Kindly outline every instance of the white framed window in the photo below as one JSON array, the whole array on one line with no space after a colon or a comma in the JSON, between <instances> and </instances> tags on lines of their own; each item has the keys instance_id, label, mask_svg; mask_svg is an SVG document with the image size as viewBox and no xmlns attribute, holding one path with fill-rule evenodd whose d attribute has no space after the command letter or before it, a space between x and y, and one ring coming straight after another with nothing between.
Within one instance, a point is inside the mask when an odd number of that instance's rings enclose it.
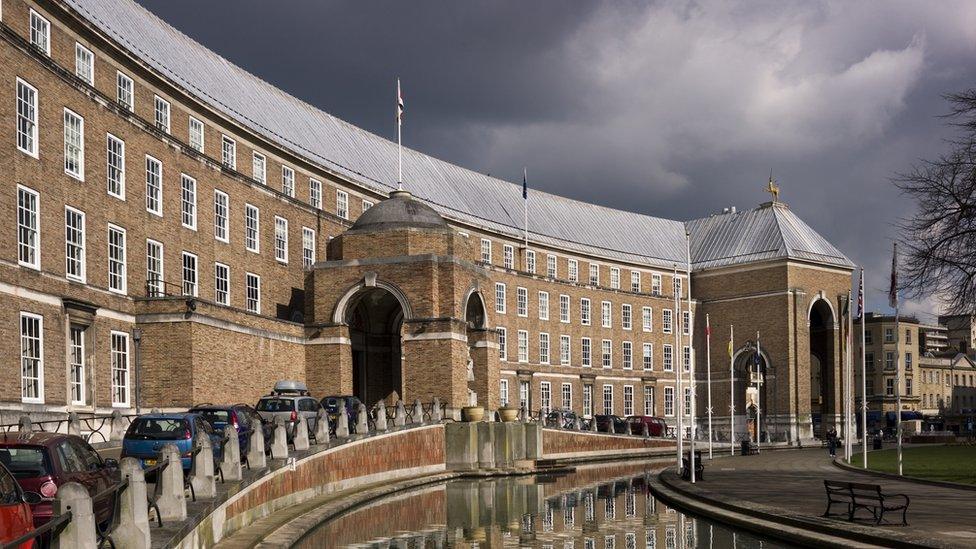
<instances>
[{"instance_id":1,"label":"white framed window","mask_svg":"<svg viewBox=\"0 0 976 549\"><path fill-rule=\"evenodd\" d=\"M562 293L559 297L559 317L561 323L570 323L570 297Z\"/></svg>"},{"instance_id":2,"label":"white framed window","mask_svg":"<svg viewBox=\"0 0 976 549\"><path fill-rule=\"evenodd\" d=\"M117 101L120 106L131 112L134 110L134 89L133 80L129 77L121 72L117 72Z\"/></svg>"},{"instance_id":3,"label":"white framed window","mask_svg":"<svg viewBox=\"0 0 976 549\"><path fill-rule=\"evenodd\" d=\"M612 289L620 289L620 269L616 267L610 267L610 285Z\"/></svg>"},{"instance_id":4,"label":"white framed window","mask_svg":"<svg viewBox=\"0 0 976 549\"><path fill-rule=\"evenodd\" d=\"M505 314L506 312L506 285L499 282L495 284L495 309L496 313Z\"/></svg>"},{"instance_id":5,"label":"white framed window","mask_svg":"<svg viewBox=\"0 0 976 549\"><path fill-rule=\"evenodd\" d=\"M671 334L673 327L673 311L670 309L662 309L662 332L666 334Z\"/></svg>"},{"instance_id":6,"label":"white framed window","mask_svg":"<svg viewBox=\"0 0 976 549\"><path fill-rule=\"evenodd\" d=\"M638 271L631 271L631 291L639 293L641 290L641 273Z\"/></svg>"},{"instance_id":7,"label":"white framed window","mask_svg":"<svg viewBox=\"0 0 976 549\"><path fill-rule=\"evenodd\" d=\"M550 338L548 333L539 333L539 360L540 364L550 364Z\"/></svg>"},{"instance_id":8,"label":"white framed window","mask_svg":"<svg viewBox=\"0 0 976 549\"><path fill-rule=\"evenodd\" d=\"M183 226L192 230L197 230L197 217L196 213L197 207L196 180L185 174L181 174L181 222Z\"/></svg>"},{"instance_id":9,"label":"white framed window","mask_svg":"<svg viewBox=\"0 0 976 549\"><path fill-rule=\"evenodd\" d=\"M660 296L662 293L662 278L660 274L652 274L652 286L651 290L653 295Z\"/></svg>"},{"instance_id":10,"label":"white framed window","mask_svg":"<svg viewBox=\"0 0 976 549\"><path fill-rule=\"evenodd\" d=\"M654 387L649 385L645 385L643 390L644 394L644 415L649 416L655 416Z\"/></svg>"},{"instance_id":11,"label":"white framed window","mask_svg":"<svg viewBox=\"0 0 976 549\"><path fill-rule=\"evenodd\" d=\"M560 335L560 365L570 365L571 361L571 337L567 335Z\"/></svg>"},{"instance_id":12,"label":"white framed window","mask_svg":"<svg viewBox=\"0 0 976 549\"><path fill-rule=\"evenodd\" d=\"M548 253L547 258L547 277L553 279L557 278L557 256Z\"/></svg>"},{"instance_id":13,"label":"white framed window","mask_svg":"<svg viewBox=\"0 0 976 549\"><path fill-rule=\"evenodd\" d=\"M530 396L531 398L530 390L529 381L519 381L519 406L528 409L530 408Z\"/></svg>"},{"instance_id":14,"label":"white framed window","mask_svg":"<svg viewBox=\"0 0 976 549\"><path fill-rule=\"evenodd\" d=\"M503 264L506 269L514 269L514 249L512 245L505 244L503 247Z\"/></svg>"},{"instance_id":15,"label":"white framed window","mask_svg":"<svg viewBox=\"0 0 976 549\"><path fill-rule=\"evenodd\" d=\"M366 211L374 205L372 201L364 199L362 201L362 212Z\"/></svg>"},{"instance_id":16,"label":"white framed window","mask_svg":"<svg viewBox=\"0 0 976 549\"><path fill-rule=\"evenodd\" d=\"M653 343L643 343L643 347L642 358L643 369L649 371L653 370Z\"/></svg>"},{"instance_id":17,"label":"white framed window","mask_svg":"<svg viewBox=\"0 0 976 549\"><path fill-rule=\"evenodd\" d=\"M236 170L236 141L226 135L222 135L222 144L221 148L222 152L222 164L226 167Z\"/></svg>"},{"instance_id":18,"label":"white framed window","mask_svg":"<svg viewBox=\"0 0 976 549\"><path fill-rule=\"evenodd\" d=\"M230 277L230 267L219 262L215 264L214 274L215 278L215 302L222 305L230 305L229 285Z\"/></svg>"},{"instance_id":19,"label":"white framed window","mask_svg":"<svg viewBox=\"0 0 976 549\"><path fill-rule=\"evenodd\" d=\"M125 200L125 145L124 141L109 133L106 138L107 148L107 190L108 194L117 198Z\"/></svg>"},{"instance_id":20,"label":"white framed window","mask_svg":"<svg viewBox=\"0 0 976 549\"><path fill-rule=\"evenodd\" d=\"M84 329L77 326L71 326L69 329L69 370L70 400L72 405L81 405L85 404L85 366L86 362L84 338Z\"/></svg>"},{"instance_id":21,"label":"white framed window","mask_svg":"<svg viewBox=\"0 0 976 549\"><path fill-rule=\"evenodd\" d=\"M336 201L337 205L336 210L336 215L341 218L348 219L349 215L348 206L348 193L344 191L337 189L336 194Z\"/></svg>"},{"instance_id":22,"label":"white framed window","mask_svg":"<svg viewBox=\"0 0 976 549\"><path fill-rule=\"evenodd\" d=\"M601 304L601 309L602 327L607 328L612 328L612 303L604 300Z\"/></svg>"},{"instance_id":23,"label":"white framed window","mask_svg":"<svg viewBox=\"0 0 976 549\"><path fill-rule=\"evenodd\" d=\"M65 173L72 177L84 182L84 120L81 116L66 108L64 110L64 169Z\"/></svg>"},{"instance_id":24,"label":"white framed window","mask_svg":"<svg viewBox=\"0 0 976 549\"><path fill-rule=\"evenodd\" d=\"M168 134L170 133L170 103L157 95L154 95L154 119L156 127Z\"/></svg>"},{"instance_id":25,"label":"white framed window","mask_svg":"<svg viewBox=\"0 0 976 549\"><path fill-rule=\"evenodd\" d=\"M612 368L612 340L604 339L601 346L602 366L606 369Z\"/></svg>"},{"instance_id":26,"label":"white framed window","mask_svg":"<svg viewBox=\"0 0 976 549\"><path fill-rule=\"evenodd\" d=\"M113 330L110 335L111 339L110 353L111 357L111 379L112 405L116 407L128 407L130 402L129 347L129 334Z\"/></svg>"},{"instance_id":27,"label":"white framed window","mask_svg":"<svg viewBox=\"0 0 976 549\"><path fill-rule=\"evenodd\" d=\"M492 244L491 240L482 238L480 242L481 262L489 264L493 263L492 262Z\"/></svg>"},{"instance_id":28,"label":"white framed window","mask_svg":"<svg viewBox=\"0 0 976 549\"><path fill-rule=\"evenodd\" d=\"M599 265L594 263L590 263L588 267L588 283L594 286L598 286L600 282L600 270Z\"/></svg>"},{"instance_id":29,"label":"white framed window","mask_svg":"<svg viewBox=\"0 0 976 549\"><path fill-rule=\"evenodd\" d=\"M123 294L127 293L127 270L126 247L126 232L123 228L110 224L108 226L108 269L109 291Z\"/></svg>"},{"instance_id":30,"label":"white framed window","mask_svg":"<svg viewBox=\"0 0 976 549\"><path fill-rule=\"evenodd\" d=\"M162 216L162 200L163 170L162 163L152 156L146 155L146 210L151 213L158 216Z\"/></svg>"},{"instance_id":31,"label":"white framed window","mask_svg":"<svg viewBox=\"0 0 976 549\"><path fill-rule=\"evenodd\" d=\"M581 298L580 303L580 317L582 325L590 325L591 313L591 304L589 298Z\"/></svg>"},{"instance_id":32,"label":"white framed window","mask_svg":"<svg viewBox=\"0 0 976 549\"><path fill-rule=\"evenodd\" d=\"M164 272L164 251L163 244L157 241L151 239L147 239L146 244L146 269L147 291L148 297L153 297L165 295Z\"/></svg>"},{"instance_id":33,"label":"white framed window","mask_svg":"<svg viewBox=\"0 0 976 549\"><path fill-rule=\"evenodd\" d=\"M593 386L590 384L583 384L583 415L585 417L589 417L593 415Z\"/></svg>"},{"instance_id":34,"label":"white framed window","mask_svg":"<svg viewBox=\"0 0 976 549\"><path fill-rule=\"evenodd\" d=\"M293 197L295 196L295 171L290 167L282 165L282 181L281 188L282 192L288 196Z\"/></svg>"},{"instance_id":35,"label":"white framed window","mask_svg":"<svg viewBox=\"0 0 976 549\"><path fill-rule=\"evenodd\" d=\"M691 397L692 393L690 387L684 387L684 416L690 416L691 410Z\"/></svg>"},{"instance_id":36,"label":"white framed window","mask_svg":"<svg viewBox=\"0 0 976 549\"><path fill-rule=\"evenodd\" d=\"M267 169L266 156L255 151L252 155L252 177L261 184L266 185L267 181L266 179L267 175L266 173Z\"/></svg>"},{"instance_id":37,"label":"white framed window","mask_svg":"<svg viewBox=\"0 0 976 549\"><path fill-rule=\"evenodd\" d=\"M683 372L690 372L691 354L691 350L689 346L683 346L682 351L682 355Z\"/></svg>"},{"instance_id":38,"label":"white framed window","mask_svg":"<svg viewBox=\"0 0 976 549\"><path fill-rule=\"evenodd\" d=\"M642 307L642 330L645 332L653 332L653 311L651 307Z\"/></svg>"},{"instance_id":39,"label":"white framed window","mask_svg":"<svg viewBox=\"0 0 976 549\"><path fill-rule=\"evenodd\" d=\"M622 341L622 368L626 370L631 370L633 366L633 345L631 341Z\"/></svg>"},{"instance_id":40,"label":"white framed window","mask_svg":"<svg viewBox=\"0 0 976 549\"><path fill-rule=\"evenodd\" d=\"M533 274L537 273L536 272L536 255L535 251L531 250L526 250L526 256L525 254L526 264L526 272Z\"/></svg>"},{"instance_id":41,"label":"white framed window","mask_svg":"<svg viewBox=\"0 0 976 549\"><path fill-rule=\"evenodd\" d=\"M22 402L29 403L44 403L44 370L43 347L43 316L25 312L20 312L20 331L21 349L20 353L22 392Z\"/></svg>"},{"instance_id":42,"label":"white framed window","mask_svg":"<svg viewBox=\"0 0 976 549\"><path fill-rule=\"evenodd\" d=\"M257 314L261 314L261 281L260 276L252 273L246 273L246 311Z\"/></svg>"},{"instance_id":43,"label":"white framed window","mask_svg":"<svg viewBox=\"0 0 976 549\"><path fill-rule=\"evenodd\" d=\"M203 122L193 116L189 116L188 127L188 140L190 147L199 152L203 153L205 149L205 134Z\"/></svg>"},{"instance_id":44,"label":"white framed window","mask_svg":"<svg viewBox=\"0 0 976 549\"><path fill-rule=\"evenodd\" d=\"M682 331L683 335L689 335L690 333L691 316L690 311L682 311Z\"/></svg>"},{"instance_id":45,"label":"white framed window","mask_svg":"<svg viewBox=\"0 0 976 549\"><path fill-rule=\"evenodd\" d=\"M551 409L551 383L547 381L542 381L540 384L540 395L541 413L548 413Z\"/></svg>"},{"instance_id":46,"label":"white framed window","mask_svg":"<svg viewBox=\"0 0 976 549\"><path fill-rule=\"evenodd\" d=\"M502 361L507 361L507 329L503 327L496 328L498 333L499 359Z\"/></svg>"},{"instance_id":47,"label":"white framed window","mask_svg":"<svg viewBox=\"0 0 976 549\"><path fill-rule=\"evenodd\" d=\"M322 182L315 179L311 178L309 180L309 190L310 202L313 207L318 209L322 209ZM363 211L369 208L364 206Z\"/></svg>"},{"instance_id":48,"label":"white framed window","mask_svg":"<svg viewBox=\"0 0 976 549\"><path fill-rule=\"evenodd\" d=\"M683 297L682 292L682 279L679 277L673 277L673 294L680 298Z\"/></svg>"},{"instance_id":49,"label":"white framed window","mask_svg":"<svg viewBox=\"0 0 976 549\"><path fill-rule=\"evenodd\" d=\"M629 304L622 304L621 309L621 316L622 328L625 330L632 330L632 306Z\"/></svg>"},{"instance_id":50,"label":"white framed window","mask_svg":"<svg viewBox=\"0 0 976 549\"><path fill-rule=\"evenodd\" d=\"M256 253L260 253L260 235L259 231L260 217L260 213L259 208L250 204L245 204L245 246L246 250Z\"/></svg>"},{"instance_id":51,"label":"white framed window","mask_svg":"<svg viewBox=\"0 0 976 549\"><path fill-rule=\"evenodd\" d=\"M539 319L547 321L549 320L549 293L544 291L538 291L538 297Z\"/></svg>"},{"instance_id":52,"label":"white framed window","mask_svg":"<svg viewBox=\"0 0 976 549\"><path fill-rule=\"evenodd\" d=\"M18 212L17 216L18 230L18 265L40 270L40 226L39 203L39 193L26 187L18 185Z\"/></svg>"},{"instance_id":53,"label":"white framed window","mask_svg":"<svg viewBox=\"0 0 976 549\"><path fill-rule=\"evenodd\" d=\"M304 268L311 268L316 259L316 235L315 230L307 227L302 227L302 259Z\"/></svg>"},{"instance_id":54,"label":"white framed window","mask_svg":"<svg viewBox=\"0 0 976 549\"><path fill-rule=\"evenodd\" d=\"M581 340L581 367L592 367L592 357L591 340L587 337L583 337Z\"/></svg>"},{"instance_id":55,"label":"white framed window","mask_svg":"<svg viewBox=\"0 0 976 549\"><path fill-rule=\"evenodd\" d=\"M517 315L520 317L527 317L527 296L528 290L523 287L517 287Z\"/></svg>"},{"instance_id":56,"label":"white framed window","mask_svg":"<svg viewBox=\"0 0 976 549\"><path fill-rule=\"evenodd\" d=\"M287 264L288 260L288 220L279 216L275 216L275 259L282 263Z\"/></svg>"},{"instance_id":57,"label":"white framed window","mask_svg":"<svg viewBox=\"0 0 976 549\"><path fill-rule=\"evenodd\" d=\"M65 247L66 263L65 272L68 279L84 283L86 279L86 259L85 214L81 211L66 205L65 210Z\"/></svg>"},{"instance_id":58,"label":"white framed window","mask_svg":"<svg viewBox=\"0 0 976 549\"><path fill-rule=\"evenodd\" d=\"M578 282L578 261L574 259L569 259L567 268L569 281L574 283Z\"/></svg>"},{"instance_id":59,"label":"white framed window","mask_svg":"<svg viewBox=\"0 0 976 549\"><path fill-rule=\"evenodd\" d=\"M519 330L517 333L517 350L518 362L523 363L528 362L528 332L525 330Z\"/></svg>"},{"instance_id":60,"label":"white framed window","mask_svg":"<svg viewBox=\"0 0 976 549\"><path fill-rule=\"evenodd\" d=\"M36 158L39 156L38 149L38 94L36 88L17 77L17 147L21 151Z\"/></svg>"},{"instance_id":61,"label":"white framed window","mask_svg":"<svg viewBox=\"0 0 976 549\"><path fill-rule=\"evenodd\" d=\"M664 344L662 349L663 367L663 371L668 372L674 372L673 361L673 346L669 344Z\"/></svg>"},{"instance_id":62,"label":"white framed window","mask_svg":"<svg viewBox=\"0 0 976 549\"><path fill-rule=\"evenodd\" d=\"M182 287L183 295L195 297L198 296L198 259L196 255L185 251L182 254Z\"/></svg>"},{"instance_id":63,"label":"white framed window","mask_svg":"<svg viewBox=\"0 0 976 549\"><path fill-rule=\"evenodd\" d=\"M499 382L499 388L500 402L502 407L508 406L509 402L509 383L507 379L500 379Z\"/></svg>"},{"instance_id":64,"label":"white framed window","mask_svg":"<svg viewBox=\"0 0 976 549\"><path fill-rule=\"evenodd\" d=\"M604 415L612 415L614 410L614 396L613 385L609 384L603 384L603 411ZM609 498L608 501L612 501L613 498Z\"/></svg>"},{"instance_id":65,"label":"white framed window","mask_svg":"<svg viewBox=\"0 0 976 549\"><path fill-rule=\"evenodd\" d=\"M625 385L623 388L623 416L630 416L634 415L634 393L632 385Z\"/></svg>"},{"instance_id":66,"label":"white framed window","mask_svg":"<svg viewBox=\"0 0 976 549\"><path fill-rule=\"evenodd\" d=\"M674 417L674 407L675 401L674 386L664 386L664 413L665 417Z\"/></svg>"},{"instance_id":67,"label":"white framed window","mask_svg":"<svg viewBox=\"0 0 976 549\"><path fill-rule=\"evenodd\" d=\"M561 383L561 406L563 410L572 410L572 385L569 383Z\"/></svg>"},{"instance_id":68,"label":"white framed window","mask_svg":"<svg viewBox=\"0 0 976 549\"><path fill-rule=\"evenodd\" d=\"M229 242L229 198L227 194L218 190L214 190L214 236L216 240L223 242Z\"/></svg>"},{"instance_id":69,"label":"white framed window","mask_svg":"<svg viewBox=\"0 0 976 549\"><path fill-rule=\"evenodd\" d=\"M50 25L49 21L34 10L30 8L30 44L50 56Z\"/></svg>"}]
</instances>

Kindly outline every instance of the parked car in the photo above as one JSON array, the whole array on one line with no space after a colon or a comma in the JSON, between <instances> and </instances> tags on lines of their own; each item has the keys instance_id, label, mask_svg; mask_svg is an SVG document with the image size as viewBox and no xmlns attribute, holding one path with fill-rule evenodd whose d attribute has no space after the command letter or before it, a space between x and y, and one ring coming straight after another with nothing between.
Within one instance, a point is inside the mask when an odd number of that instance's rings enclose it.
<instances>
[{"instance_id":1,"label":"parked car","mask_svg":"<svg viewBox=\"0 0 976 549\"><path fill-rule=\"evenodd\" d=\"M553 410L546 415L545 422L545 426L566 429L574 429L578 427L581 421L575 413L575 412L567 410Z\"/></svg>"},{"instance_id":2,"label":"parked car","mask_svg":"<svg viewBox=\"0 0 976 549\"><path fill-rule=\"evenodd\" d=\"M626 422L624 418L616 415L595 415L594 419L597 423L597 429L599 432L614 433L624 433L626 426Z\"/></svg>"},{"instance_id":3,"label":"parked car","mask_svg":"<svg viewBox=\"0 0 976 549\"><path fill-rule=\"evenodd\" d=\"M52 504L59 487L69 482L75 482L84 486L92 497L104 492L119 481L118 461L111 459L104 459L81 437L67 434L40 432L25 434L17 432L0 435L0 462L12 473L23 491L39 493L41 501L31 506L34 526L39 527L52 519ZM115 507L112 493L108 492L92 502L97 523L106 525L110 520Z\"/></svg>"},{"instance_id":4,"label":"parked car","mask_svg":"<svg viewBox=\"0 0 976 549\"><path fill-rule=\"evenodd\" d=\"M667 424L663 418L652 416L630 416L626 419L631 425L631 432L637 434L642 434L644 425L646 425L650 436L660 437L667 435Z\"/></svg>"},{"instance_id":5,"label":"parked car","mask_svg":"<svg viewBox=\"0 0 976 549\"><path fill-rule=\"evenodd\" d=\"M212 426L217 433L223 435L228 425L232 426L237 434L242 455L247 452L251 429L253 421L246 411L236 405L215 405L207 403L195 406L188 411L192 413L197 413Z\"/></svg>"},{"instance_id":6,"label":"parked car","mask_svg":"<svg viewBox=\"0 0 976 549\"><path fill-rule=\"evenodd\" d=\"M285 417L287 437L289 442L293 439L294 426L298 419L299 415L305 417L309 430L314 431L316 424L316 416L322 404L310 395L305 384L297 381L278 381L270 394L261 398L255 407L263 419L273 424L276 417Z\"/></svg>"},{"instance_id":7,"label":"parked car","mask_svg":"<svg viewBox=\"0 0 976 549\"><path fill-rule=\"evenodd\" d=\"M210 437L215 460L219 460L221 456L220 442L223 437L200 414L187 412L188 413L162 413L141 415L132 421L124 436L123 440L121 456L139 458L144 468L156 465L163 446L171 443L176 445L180 452L182 469L186 472L191 469L194 438L198 433L203 433Z\"/></svg>"},{"instance_id":8,"label":"parked car","mask_svg":"<svg viewBox=\"0 0 976 549\"><path fill-rule=\"evenodd\" d=\"M33 517L31 506L39 504L42 500L40 494L33 492L26 492L22 489L13 475L4 464L0 462L0 545L3 545L34 530ZM17 549L30 549L36 545L32 540L18 546ZM0 457L8 454L0 453Z\"/></svg>"},{"instance_id":9,"label":"parked car","mask_svg":"<svg viewBox=\"0 0 976 549\"><path fill-rule=\"evenodd\" d=\"M239 403L234 405L249 419L252 428L258 428L262 429L266 454L270 452L274 426L269 422L263 419L259 412L252 406L244 403ZM242 447L242 453L250 450L250 445L246 449Z\"/></svg>"},{"instance_id":10,"label":"parked car","mask_svg":"<svg viewBox=\"0 0 976 549\"><path fill-rule=\"evenodd\" d=\"M329 416L331 429L334 431L340 411L340 402L345 401L345 406L348 416L351 428L355 424L358 418L359 408L361 402L357 397L350 395L334 395L324 397L321 401L321 406L325 409Z\"/></svg>"}]
</instances>

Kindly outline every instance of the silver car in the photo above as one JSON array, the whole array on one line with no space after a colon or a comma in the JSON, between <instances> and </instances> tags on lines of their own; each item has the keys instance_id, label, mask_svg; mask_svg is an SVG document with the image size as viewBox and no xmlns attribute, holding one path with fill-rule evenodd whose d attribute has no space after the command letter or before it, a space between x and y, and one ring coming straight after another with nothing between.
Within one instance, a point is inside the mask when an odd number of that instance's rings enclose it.
<instances>
[{"instance_id":1,"label":"silver car","mask_svg":"<svg viewBox=\"0 0 976 549\"><path fill-rule=\"evenodd\" d=\"M305 384L297 381L279 381L270 394L260 398L255 408L263 419L273 424L277 417L283 417L285 421L288 442L293 439L295 424L300 416L305 418L310 432L314 432L316 425L318 411L321 407L320 402L310 395Z\"/></svg>"}]
</instances>

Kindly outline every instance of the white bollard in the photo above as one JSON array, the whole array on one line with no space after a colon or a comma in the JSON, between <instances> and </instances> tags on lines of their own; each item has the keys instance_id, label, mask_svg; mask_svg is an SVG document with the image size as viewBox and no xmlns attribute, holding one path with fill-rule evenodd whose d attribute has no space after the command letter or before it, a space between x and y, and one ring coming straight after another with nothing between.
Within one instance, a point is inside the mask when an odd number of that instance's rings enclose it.
<instances>
[{"instance_id":1,"label":"white bollard","mask_svg":"<svg viewBox=\"0 0 976 549\"><path fill-rule=\"evenodd\" d=\"M67 426L66 430L68 434L77 436L81 436L81 424L79 416L76 412L70 412L68 415Z\"/></svg>"},{"instance_id":2,"label":"white bollard","mask_svg":"<svg viewBox=\"0 0 976 549\"><path fill-rule=\"evenodd\" d=\"M403 427L406 423L406 418L405 407L402 400L398 400L395 407L394 424L395 427Z\"/></svg>"},{"instance_id":3,"label":"white bollard","mask_svg":"<svg viewBox=\"0 0 976 549\"><path fill-rule=\"evenodd\" d=\"M19 418L19 432L24 433L30 433L32 430L32 423L28 415L21 415Z\"/></svg>"},{"instance_id":4,"label":"white bollard","mask_svg":"<svg viewBox=\"0 0 976 549\"><path fill-rule=\"evenodd\" d=\"M364 403L360 403L357 409L356 434L365 435L369 433L368 424L368 412Z\"/></svg>"},{"instance_id":5,"label":"white bollard","mask_svg":"<svg viewBox=\"0 0 976 549\"><path fill-rule=\"evenodd\" d=\"M424 419L423 406L419 398L414 401L412 423L415 424L420 424L424 423Z\"/></svg>"},{"instance_id":6,"label":"white bollard","mask_svg":"<svg viewBox=\"0 0 976 549\"><path fill-rule=\"evenodd\" d=\"M138 459L130 457L121 459L120 466L122 480L128 478L128 485L121 494L120 501L119 523L112 532L113 543L121 547L139 549L149 549L151 545L147 497L147 487L142 467Z\"/></svg>"},{"instance_id":7,"label":"white bollard","mask_svg":"<svg viewBox=\"0 0 976 549\"><path fill-rule=\"evenodd\" d=\"M161 492L156 502L159 511L160 519L164 522L181 522L187 519L186 500L184 490L184 474L179 450L175 444L170 443L163 446L160 457L160 461L168 461L168 465L157 476L156 482L162 483Z\"/></svg>"},{"instance_id":8,"label":"white bollard","mask_svg":"<svg viewBox=\"0 0 976 549\"><path fill-rule=\"evenodd\" d=\"M252 432L249 438L249 444L247 456L248 464L249 469L255 470L259 470L266 467L265 441L264 434L263 425L261 421L254 421L252 427Z\"/></svg>"},{"instance_id":9,"label":"white bollard","mask_svg":"<svg viewBox=\"0 0 976 549\"><path fill-rule=\"evenodd\" d=\"M434 396L432 404L431 417L431 421L435 423L440 423L443 419L443 412L441 404L438 397Z\"/></svg>"},{"instance_id":10,"label":"white bollard","mask_svg":"<svg viewBox=\"0 0 976 549\"><path fill-rule=\"evenodd\" d=\"M228 480L237 481L242 479L242 470L240 446L239 436L237 430L232 425L228 425L224 430L225 441L220 466L221 473L224 480Z\"/></svg>"},{"instance_id":11,"label":"white bollard","mask_svg":"<svg viewBox=\"0 0 976 549\"><path fill-rule=\"evenodd\" d=\"M375 430L378 432L385 432L388 428L386 407L384 401L380 400L377 404L375 422Z\"/></svg>"},{"instance_id":12,"label":"white bollard","mask_svg":"<svg viewBox=\"0 0 976 549\"><path fill-rule=\"evenodd\" d=\"M309 440L309 433L307 421L303 415L299 414L294 426L293 442L294 450L299 451L308 450L310 445Z\"/></svg>"},{"instance_id":13,"label":"white bollard","mask_svg":"<svg viewBox=\"0 0 976 549\"><path fill-rule=\"evenodd\" d=\"M349 419L345 404L345 399L340 400L337 424L335 434L337 438L349 438Z\"/></svg>"},{"instance_id":14,"label":"white bollard","mask_svg":"<svg viewBox=\"0 0 976 549\"><path fill-rule=\"evenodd\" d=\"M121 441L124 437L124 435L128 426L128 421L124 418L119 410L113 410L110 420L110 432L109 441Z\"/></svg>"},{"instance_id":15,"label":"white bollard","mask_svg":"<svg viewBox=\"0 0 976 549\"><path fill-rule=\"evenodd\" d=\"M330 421L328 412L323 408L318 411L316 424L315 435L316 444L328 444L330 437Z\"/></svg>"},{"instance_id":16,"label":"white bollard","mask_svg":"<svg viewBox=\"0 0 976 549\"><path fill-rule=\"evenodd\" d=\"M215 468L212 441L207 433L197 433L194 447L200 450L193 456L193 465L191 471L190 484L197 499L213 499L216 495Z\"/></svg>"},{"instance_id":17,"label":"white bollard","mask_svg":"<svg viewBox=\"0 0 976 549\"><path fill-rule=\"evenodd\" d=\"M271 455L272 459L284 459L288 456L287 433L284 417L279 416L275 416L275 426L271 449Z\"/></svg>"},{"instance_id":18,"label":"white bollard","mask_svg":"<svg viewBox=\"0 0 976 549\"><path fill-rule=\"evenodd\" d=\"M93 549L97 548L96 539L96 524L92 501L87 489L81 483L69 482L59 487L53 506L53 516L57 517L70 511L71 519L63 530L52 540L52 548L57 549Z\"/></svg>"}]
</instances>

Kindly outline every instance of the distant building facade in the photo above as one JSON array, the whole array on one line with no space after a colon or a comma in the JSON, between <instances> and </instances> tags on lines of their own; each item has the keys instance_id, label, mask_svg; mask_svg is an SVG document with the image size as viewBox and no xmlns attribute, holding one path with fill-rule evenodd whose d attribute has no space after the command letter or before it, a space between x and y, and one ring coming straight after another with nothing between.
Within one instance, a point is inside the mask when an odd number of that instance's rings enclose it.
<instances>
[{"instance_id":1,"label":"distant building facade","mask_svg":"<svg viewBox=\"0 0 976 549\"><path fill-rule=\"evenodd\" d=\"M129 0L4 0L0 17L0 75L8 92L0 96L0 220L0 343L13 351L0 357L0 414L7 421L22 413L185 407L201 401L253 401L280 379L304 379L315 394L356 394L366 401L437 398L455 408L475 402L490 407L525 405L534 410L571 409L581 414L659 415L673 424L678 411L690 409L690 364L697 364L699 416L704 416L706 367L710 357L715 430L720 440L730 437L730 404L735 403L734 435L793 441L812 437L814 425L833 424L840 414L840 368L843 346L840 312L851 283L852 262L779 201L684 222L621 211L530 190L527 246L519 187L405 149L405 192L395 192L396 145L305 104L220 58ZM711 327L711 347L706 346L706 316Z\"/></svg>"}]
</instances>

